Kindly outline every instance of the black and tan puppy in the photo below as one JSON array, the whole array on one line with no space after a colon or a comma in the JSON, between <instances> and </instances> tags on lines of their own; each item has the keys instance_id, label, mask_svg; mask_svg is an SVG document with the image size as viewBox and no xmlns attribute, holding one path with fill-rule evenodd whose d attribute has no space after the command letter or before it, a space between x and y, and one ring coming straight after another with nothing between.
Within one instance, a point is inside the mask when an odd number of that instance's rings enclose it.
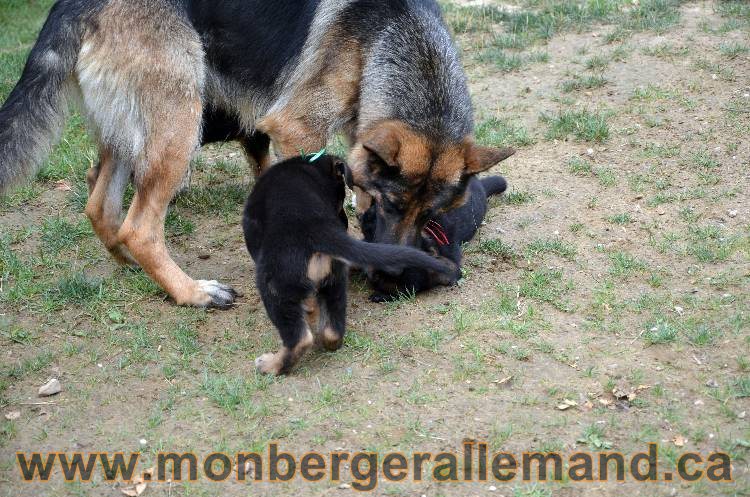
<instances>
[{"instance_id":1,"label":"black and tan puppy","mask_svg":"<svg viewBox=\"0 0 750 497\"><path fill-rule=\"evenodd\" d=\"M486 216L488 197L506 192L507 182L503 177L495 176L481 179L471 178L467 191L467 202L463 205L438 216L427 223L421 237L421 249L453 261L457 267L461 267L462 255L462 245L472 240ZM445 283L445 278L441 275L419 268L407 268L402 274L394 275L378 271L371 272L368 276L368 280L374 290L371 300L375 302L382 302L395 299L401 296L425 291ZM361 229L367 242L375 240L379 220L375 204L360 219Z\"/></svg>"},{"instance_id":2,"label":"black and tan puppy","mask_svg":"<svg viewBox=\"0 0 750 497\"><path fill-rule=\"evenodd\" d=\"M432 271L446 278L455 278L458 268L450 261L438 259L411 247L367 243L353 239L347 233L347 220L343 207L348 169L343 162L330 156L323 156L313 162L301 157L288 160L271 168L259 178L246 204L243 225L247 247L256 265L256 284L269 317L281 335L283 346L279 352L264 354L256 359L256 366L260 372L274 374L286 373L313 344L313 334L305 316L317 307L319 315L318 329L322 343L329 351L341 347L345 331L348 275L347 263L397 275L407 266Z\"/></svg>"}]
</instances>

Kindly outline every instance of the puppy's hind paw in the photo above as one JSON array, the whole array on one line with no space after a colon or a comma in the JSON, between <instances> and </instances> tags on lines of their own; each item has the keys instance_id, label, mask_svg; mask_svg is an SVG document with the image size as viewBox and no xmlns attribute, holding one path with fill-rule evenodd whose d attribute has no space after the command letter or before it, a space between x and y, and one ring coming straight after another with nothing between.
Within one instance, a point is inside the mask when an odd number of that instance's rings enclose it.
<instances>
[{"instance_id":1,"label":"puppy's hind paw","mask_svg":"<svg viewBox=\"0 0 750 497\"><path fill-rule=\"evenodd\" d=\"M271 353L266 353L256 358L254 363L257 371L262 374L279 375L280 373L280 362L278 359L277 354Z\"/></svg>"},{"instance_id":2,"label":"puppy's hind paw","mask_svg":"<svg viewBox=\"0 0 750 497\"><path fill-rule=\"evenodd\" d=\"M201 290L203 290L211 299L205 307L209 307L223 309L227 309L231 307L235 300L240 295L234 289L217 281L213 280L209 281L205 280L198 280L197 282Z\"/></svg>"}]
</instances>

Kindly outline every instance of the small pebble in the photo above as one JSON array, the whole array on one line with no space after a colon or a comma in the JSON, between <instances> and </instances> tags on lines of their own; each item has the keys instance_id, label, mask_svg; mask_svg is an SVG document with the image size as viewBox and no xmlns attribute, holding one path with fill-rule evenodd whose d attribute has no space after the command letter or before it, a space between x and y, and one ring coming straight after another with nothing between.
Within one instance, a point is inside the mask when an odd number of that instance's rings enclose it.
<instances>
[{"instance_id":1,"label":"small pebble","mask_svg":"<svg viewBox=\"0 0 750 497\"><path fill-rule=\"evenodd\" d=\"M731 218L736 218L738 214L738 211L736 210L729 210L728 212L728 216Z\"/></svg>"},{"instance_id":2,"label":"small pebble","mask_svg":"<svg viewBox=\"0 0 750 497\"><path fill-rule=\"evenodd\" d=\"M718 388L719 386L718 382L716 380L712 379L711 379L706 382L706 386L710 388Z\"/></svg>"},{"instance_id":3,"label":"small pebble","mask_svg":"<svg viewBox=\"0 0 750 497\"><path fill-rule=\"evenodd\" d=\"M20 411L12 411L5 414L5 418L10 421L13 421L19 419L21 415Z\"/></svg>"},{"instance_id":4,"label":"small pebble","mask_svg":"<svg viewBox=\"0 0 750 497\"><path fill-rule=\"evenodd\" d=\"M351 485L349 484L344 483L344 484L339 485L338 489L347 489L351 488Z\"/></svg>"}]
</instances>

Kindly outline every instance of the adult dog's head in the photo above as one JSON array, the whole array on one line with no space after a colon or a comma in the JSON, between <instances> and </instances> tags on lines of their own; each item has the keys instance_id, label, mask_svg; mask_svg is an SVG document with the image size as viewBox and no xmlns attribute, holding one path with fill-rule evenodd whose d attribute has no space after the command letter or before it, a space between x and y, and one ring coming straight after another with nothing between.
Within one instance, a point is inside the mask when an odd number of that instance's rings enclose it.
<instances>
[{"instance_id":1,"label":"adult dog's head","mask_svg":"<svg viewBox=\"0 0 750 497\"><path fill-rule=\"evenodd\" d=\"M415 130L401 121L390 120L377 123L360 133L349 160L353 175L353 183L371 196L376 206L377 220L375 242L408 245L417 245L426 222L438 214L455 208L463 204L468 181L471 177L492 167L515 153L512 148L495 148L478 146L470 136L457 143L439 142Z\"/></svg>"}]
</instances>

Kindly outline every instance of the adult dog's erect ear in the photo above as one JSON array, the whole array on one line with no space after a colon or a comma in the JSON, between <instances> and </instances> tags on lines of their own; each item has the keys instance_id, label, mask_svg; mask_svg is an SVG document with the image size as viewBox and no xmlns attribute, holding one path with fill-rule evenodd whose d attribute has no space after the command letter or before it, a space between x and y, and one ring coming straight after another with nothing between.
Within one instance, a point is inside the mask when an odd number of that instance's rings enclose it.
<instances>
[{"instance_id":1,"label":"adult dog's erect ear","mask_svg":"<svg viewBox=\"0 0 750 497\"><path fill-rule=\"evenodd\" d=\"M393 130L391 126L385 125L377 128L370 133L363 142L362 144L365 149L379 158L386 164L391 167L398 167L397 158L399 154L401 144L399 139L399 135Z\"/></svg>"},{"instance_id":2,"label":"adult dog's erect ear","mask_svg":"<svg viewBox=\"0 0 750 497\"><path fill-rule=\"evenodd\" d=\"M515 154L515 149L507 147L501 148L487 147L471 144L467 149L465 158L466 164L464 174L471 176L483 172L505 160Z\"/></svg>"}]
</instances>

